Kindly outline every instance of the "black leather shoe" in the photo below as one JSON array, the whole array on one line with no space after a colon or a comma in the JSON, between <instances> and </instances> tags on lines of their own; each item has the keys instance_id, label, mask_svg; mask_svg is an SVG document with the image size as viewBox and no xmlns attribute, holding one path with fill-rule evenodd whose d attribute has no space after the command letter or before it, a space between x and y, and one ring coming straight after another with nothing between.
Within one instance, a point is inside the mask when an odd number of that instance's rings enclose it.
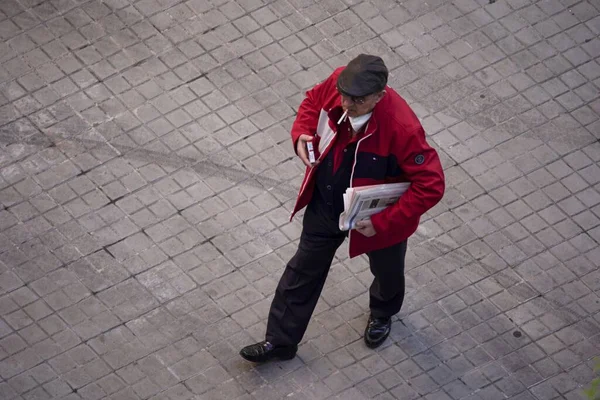
<instances>
[{"instance_id":1,"label":"black leather shoe","mask_svg":"<svg viewBox=\"0 0 600 400\"><path fill-rule=\"evenodd\" d=\"M368 322L364 335L364 339L366 344L369 348L375 348L381 345L386 339L389 335L391 330L391 317L380 318L376 318L371 315Z\"/></svg>"},{"instance_id":2,"label":"black leather shoe","mask_svg":"<svg viewBox=\"0 0 600 400\"><path fill-rule=\"evenodd\" d=\"M269 361L274 359L289 360L295 357L297 350L297 346L275 346L267 341L262 341L245 347L240 351L240 355L245 359L252 362L260 363Z\"/></svg>"}]
</instances>

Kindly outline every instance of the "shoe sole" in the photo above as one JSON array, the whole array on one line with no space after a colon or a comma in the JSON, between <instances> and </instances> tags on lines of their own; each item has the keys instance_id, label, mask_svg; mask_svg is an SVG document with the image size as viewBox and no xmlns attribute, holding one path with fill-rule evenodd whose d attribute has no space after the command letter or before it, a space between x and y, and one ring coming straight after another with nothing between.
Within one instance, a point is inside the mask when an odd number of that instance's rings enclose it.
<instances>
[{"instance_id":1,"label":"shoe sole","mask_svg":"<svg viewBox=\"0 0 600 400\"><path fill-rule=\"evenodd\" d=\"M248 361L256 363L262 363L273 360L277 359L278 360L286 361L292 359L296 356L296 351L287 350L286 348L281 350L276 350L269 355L258 357L248 357L240 353L241 357Z\"/></svg>"}]
</instances>

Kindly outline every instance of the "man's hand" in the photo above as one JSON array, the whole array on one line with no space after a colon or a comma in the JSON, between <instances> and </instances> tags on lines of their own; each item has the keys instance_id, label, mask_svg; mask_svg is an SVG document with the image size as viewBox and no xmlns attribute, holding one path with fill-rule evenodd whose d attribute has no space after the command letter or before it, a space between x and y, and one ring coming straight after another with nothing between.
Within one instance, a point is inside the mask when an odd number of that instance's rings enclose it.
<instances>
[{"instance_id":1,"label":"man's hand","mask_svg":"<svg viewBox=\"0 0 600 400\"><path fill-rule=\"evenodd\" d=\"M375 229L370 218L365 220L359 221L356 224L356 228L355 228L358 232L367 237L371 237L375 235L376 233Z\"/></svg>"},{"instance_id":2,"label":"man's hand","mask_svg":"<svg viewBox=\"0 0 600 400\"><path fill-rule=\"evenodd\" d=\"M299 157L302 161L307 167L311 168L317 165L318 161L314 164L311 164L308 157L308 152L306 147L306 143L313 140L313 136L305 134L301 134L298 140L296 146L296 151Z\"/></svg>"}]
</instances>

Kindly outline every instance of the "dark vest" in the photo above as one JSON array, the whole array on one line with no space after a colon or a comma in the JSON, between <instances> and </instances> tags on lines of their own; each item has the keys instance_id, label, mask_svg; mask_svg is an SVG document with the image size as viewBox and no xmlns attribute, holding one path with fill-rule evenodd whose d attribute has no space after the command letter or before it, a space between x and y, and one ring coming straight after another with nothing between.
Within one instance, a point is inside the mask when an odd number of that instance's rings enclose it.
<instances>
[{"instance_id":1,"label":"dark vest","mask_svg":"<svg viewBox=\"0 0 600 400\"><path fill-rule=\"evenodd\" d=\"M343 194L350 185L351 176L357 142L353 142L345 147L341 163L334 174L333 167L334 153L333 148L317 167L315 185L315 192L312 201L319 213L337 221L341 213L344 209L343 198Z\"/></svg>"}]
</instances>

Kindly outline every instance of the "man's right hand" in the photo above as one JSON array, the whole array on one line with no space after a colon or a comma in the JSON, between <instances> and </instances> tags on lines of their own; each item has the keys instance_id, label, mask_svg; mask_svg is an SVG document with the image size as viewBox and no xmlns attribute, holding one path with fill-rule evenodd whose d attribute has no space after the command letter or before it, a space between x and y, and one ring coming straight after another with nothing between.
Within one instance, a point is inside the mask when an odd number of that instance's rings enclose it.
<instances>
[{"instance_id":1,"label":"man's right hand","mask_svg":"<svg viewBox=\"0 0 600 400\"><path fill-rule=\"evenodd\" d=\"M302 161L307 167L311 168L317 165L318 161L314 164L311 164L308 157L308 153L306 143L313 140L313 136L305 134L301 134L297 141L296 147L296 151L299 157Z\"/></svg>"}]
</instances>

